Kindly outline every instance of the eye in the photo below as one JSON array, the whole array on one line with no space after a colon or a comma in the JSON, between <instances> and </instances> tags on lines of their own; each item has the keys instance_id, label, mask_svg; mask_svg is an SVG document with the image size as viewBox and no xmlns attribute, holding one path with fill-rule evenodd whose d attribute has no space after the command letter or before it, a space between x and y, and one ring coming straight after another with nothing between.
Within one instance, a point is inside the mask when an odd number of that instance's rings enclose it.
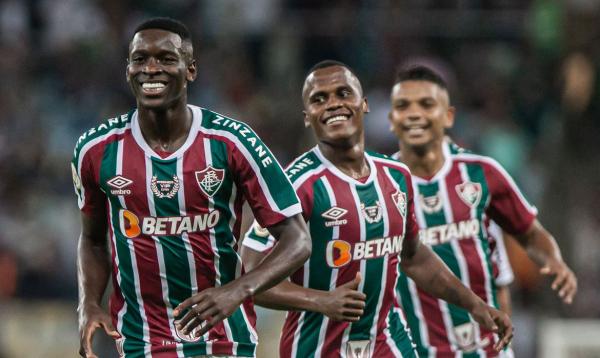
<instances>
[{"instance_id":1,"label":"eye","mask_svg":"<svg viewBox=\"0 0 600 358\"><path fill-rule=\"evenodd\" d=\"M408 103L406 102L397 102L394 104L394 108L398 110L402 110L407 108L408 107Z\"/></svg>"},{"instance_id":2,"label":"eye","mask_svg":"<svg viewBox=\"0 0 600 358\"><path fill-rule=\"evenodd\" d=\"M162 62L166 64L172 64L177 63L178 59L174 57L170 56L163 58Z\"/></svg>"},{"instance_id":3,"label":"eye","mask_svg":"<svg viewBox=\"0 0 600 358\"><path fill-rule=\"evenodd\" d=\"M344 98L345 98L351 95L353 93L350 90L346 89L342 89L340 92L340 96Z\"/></svg>"},{"instance_id":4,"label":"eye","mask_svg":"<svg viewBox=\"0 0 600 358\"><path fill-rule=\"evenodd\" d=\"M421 101L421 106L424 108L428 109L432 108L436 106L436 102L434 100L428 99L427 100Z\"/></svg>"},{"instance_id":5,"label":"eye","mask_svg":"<svg viewBox=\"0 0 600 358\"><path fill-rule=\"evenodd\" d=\"M310 98L310 103L313 103L320 104L325 102L325 96L321 95L315 95Z\"/></svg>"},{"instance_id":6,"label":"eye","mask_svg":"<svg viewBox=\"0 0 600 358\"><path fill-rule=\"evenodd\" d=\"M140 55L136 55L132 57L131 60L132 63L137 64L143 63L144 59L144 57Z\"/></svg>"}]
</instances>

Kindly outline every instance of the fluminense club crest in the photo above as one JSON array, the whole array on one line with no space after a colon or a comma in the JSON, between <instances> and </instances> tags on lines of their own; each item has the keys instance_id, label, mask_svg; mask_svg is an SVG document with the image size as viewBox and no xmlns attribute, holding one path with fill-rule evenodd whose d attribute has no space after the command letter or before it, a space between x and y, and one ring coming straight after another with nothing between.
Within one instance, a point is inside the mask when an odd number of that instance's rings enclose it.
<instances>
[{"instance_id":1,"label":"fluminense club crest","mask_svg":"<svg viewBox=\"0 0 600 358\"><path fill-rule=\"evenodd\" d=\"M407 207L407 198L406 193L403 192L399 190L396 191L396 192L392 194L392 199L395 204L396 207L399 211L402 217L406 217Z\"/></svg>"},{"instance_id":2,"label":"fluminense club crest","mask_svg":"<svg viewBox=\"0 0 600 358\"><path fill-rule=\"evenodd\" d=\"M455 187L459 197L470 207L475 207L479 204L482 195L482 191L481 184L468 181L463 183L459 184Z\"/></svg>"},{"instance_id":3,"label":"fluminense club crest","mask_svg":"<svg viewBox=\"0 0 600 358\"><path fill-rule=\"evenodd\" d=\"M195 173L197 182L200 188L205 195L212 198L216 193L219 189L222 183L224 178L225 170L221 169L214 168L210 165L202 171L196 171Z\"/></svg>"},{"instance_id":4,"label":"fluminense club crest","mask_svg":"<svg viewBox=\"0 0 600 358\"><path fill-rule=\"evenodd\" d=\"M366 221L370 224L372 224L380 221L382 217L382 210L378 200L377 202L376 200L375 205L369 206L365 206L365 204L361 202L361 208L362 214Z\"/></svg>"},{"instance_id":5,"label":"fluminense club crest","mask_svg":"<svg viewBox=\"0 0 600 358\"><path fill-rule=\"evenodd\" d=\"M151 189L154 194L157 198L173 198L179 190L180 185L179 182L179 178L173 175L172 180L158 180L157 176L153 176L151 180Z\"/></svg>"}]
</instances>

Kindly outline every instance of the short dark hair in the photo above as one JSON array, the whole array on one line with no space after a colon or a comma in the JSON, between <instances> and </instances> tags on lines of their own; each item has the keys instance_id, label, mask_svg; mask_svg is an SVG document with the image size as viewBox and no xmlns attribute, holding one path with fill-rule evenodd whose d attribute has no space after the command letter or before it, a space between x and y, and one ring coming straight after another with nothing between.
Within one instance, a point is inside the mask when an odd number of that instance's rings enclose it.
<instances>
[{"instance_id":1,"label":"short dark hair","mask_svg":"<svg viewBox=\"0 0 600 358\"><path fill-rule=\"evenodd\" d=\"M179 21L171 18L165 17L155 17L147 20L143 22L135 28L134 33L135 34L143 30L150 29L159 29L171 32L179 35L183 41L191 41L191 34L186 25Z\"/></svg>"},{"instance_id":2,"label":"short dark hair","mask_svg":"<svg viewBox=\"0 0 600 358\"><path fill-rule=\"evenodd\" d=\"M308 71L306 75L306 77L312 73L317 70L335 66L338 66L343 67L347 69L357 78L356 74L352 68L346 64L342 62L335 60L328 59L319 62L312 66Z\"/></svg>"},{"instance_id":3,"label":"short dark hair","mask_svg":"<svg viewBox=\"0 0 600 358\"><path fill-rule=\"evenodd\" d=\"M424 81L431 82L436 84L444 90L448 90L447 84L443 77L440 74L429 67L422 65L414 65L407 67L403 67L398 70L396 74L394 85L406 81Z\"/></svg>"}]
</instances>

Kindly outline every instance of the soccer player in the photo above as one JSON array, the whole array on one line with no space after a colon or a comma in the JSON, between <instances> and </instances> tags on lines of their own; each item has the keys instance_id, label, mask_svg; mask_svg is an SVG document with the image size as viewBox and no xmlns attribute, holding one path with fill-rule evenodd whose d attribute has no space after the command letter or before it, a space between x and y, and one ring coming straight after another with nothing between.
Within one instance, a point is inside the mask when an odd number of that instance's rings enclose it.
<instances>
[{"instance_id":1,"label":"soccer player","mask_svg":"<svg viewBox=\"0 0 600 358\"><path fill-rule=\"evenodd\" d=\"M292 162L286 170L302 203L304 219L308 222L313 243L313 253L302 269L274 288L255 297L255 303L269 308L289 310L281 336L280 357L415 357L415 352L397 305L395 288L399 266L426 290L434 295L466 308L485 326L502 334L496 348L506 346L512 335L512 326L506 314L492 308L465 287L460 282L427 247L419 243L417 236L418 230L414 216L411 177L406 166L385 156L364 151L363 117L368 108L359 80L346 65L333 61L323 61L309 71L302 92L305 125L311 127L319 144ZM266 257L269 248L278 246L267 230L254 226L244 238L242 256L249 270Z\"/></svg>"},{"instance_id":2,"label":"soccer player","mask_svg":"<svg viewBox=\"0 0 600 358\"><path fill-rule=\"evenodd\" d=\"M155 18L138 25L130 44L126 76L138 107L128 113L111 118L83 134L76 145L72 165L73 177L81 213L82 229L78 247L79 318L81 345L79 354L92 358L92 335L100 327L115 338L122 357L254 356L257 341L252 296L274 285L298 269L310 254L310 241L299 201L288 179L270 151L246 124L187 103L187 87L197 76L190 33L183 24L171 19ZM243 275L244 269L236 249L240 231L243 201L248 202L257 220L278 238L281 245L250 273ZM110 303L110 316L99 306L111 271L114 291Z\"/></svg>"},{"instance_id":3,"label":"soccer player","mask_svg":"<svg viewBox=\"0 0 600 358\"><path fill-rule=\"evenodd\" d=\"M399 139L400 151L394 155L409 167L413 175L414 205L422 243L430 247L463 283L491 306L498 307L488 237L488 222L491 218L504 230L515 237L528 251L531 258L541 266L541 273L555 276L551 286L565 303L571 303L577 288L576 278L563 260L555 240L536 219L537 211L524 198L509 175L496 161L488 157L472 154L444 140L445 130L453 126L455 110L451 105L446 84L439 75L427 67L417 66L399 72L391 94L391 110L389 116L392 131ZM407 273L402 273L398 287L407 321L420 356L454 357L462 354L476 357L496 354L492 348L493 333L475 323L467 311L437 299L417 286Z\"/></svg>"}]
</instances>

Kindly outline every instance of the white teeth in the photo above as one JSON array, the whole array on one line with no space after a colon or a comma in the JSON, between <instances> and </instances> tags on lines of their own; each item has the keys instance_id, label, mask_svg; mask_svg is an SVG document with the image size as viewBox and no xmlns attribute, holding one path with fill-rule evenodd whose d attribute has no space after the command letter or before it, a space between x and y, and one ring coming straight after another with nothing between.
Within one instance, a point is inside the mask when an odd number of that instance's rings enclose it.
<instances>
[{"instance_id":1,"label":"white teeth","mask_svg":"<svg viewBox=\"0 0 600 358\"><path fill-rule=\"evenodd\" d=\"M339 116L332 117L326 120L326 124L328 125L341 121L345 121L349 119L348 117L341 115L337 115Z\"/></svg>"},{"instance_id":2,"label":"white teeth","mask_svg":"<svg viewBox=\"0 0 600 358\"><path fill-rule=\"evenodd\" d=\"M411 134L417 135L422 134L426 131L425 130L424 128L410 128L406 131L408 131L410 135Z\"/></svg>"},{"instance_id":3,"label":"white teeth","mask_svg":"<svg viewBox=\"0 0 600 358\"><path fill-rule=\"evenodd\" d=\"M153 82L151 83L143 83L142 86L143 89L161 89L165 87L166 86L162 83L158 82Z\"/></svg>"}]
</instances>

